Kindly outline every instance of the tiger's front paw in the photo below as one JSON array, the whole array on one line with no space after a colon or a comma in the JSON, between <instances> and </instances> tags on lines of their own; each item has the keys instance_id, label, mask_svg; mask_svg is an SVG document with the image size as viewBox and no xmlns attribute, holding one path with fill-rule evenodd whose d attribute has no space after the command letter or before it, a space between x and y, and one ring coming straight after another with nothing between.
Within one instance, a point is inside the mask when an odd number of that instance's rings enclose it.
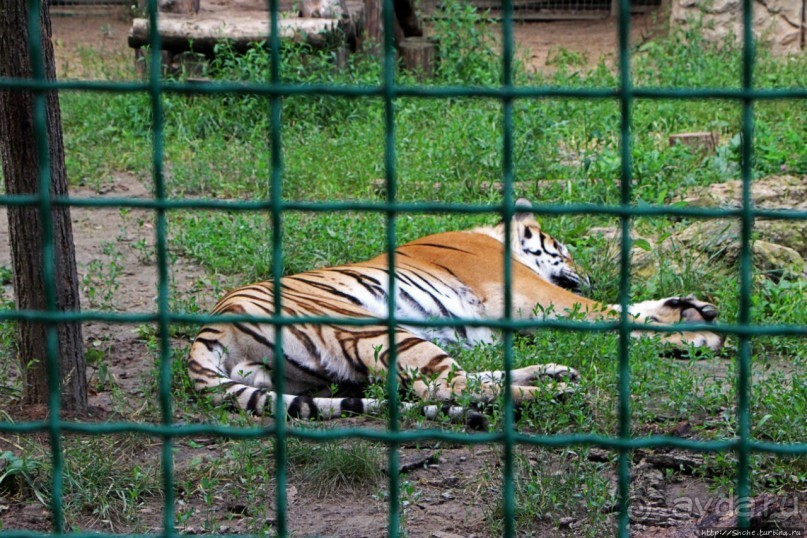
<instances>
[{"instance_id":1,"label":"tiger's front paw","mask_svg":"<svg viewBox=\"0 0 807 538\"><path fill-rule=\"evenodd\" d=\"M698 300L692 295L684 297L674 297L663 300L663 307L669 311L675 321L672 322L683 321L694 323L702 322L705 323L712 323L718 316L718 311L715 305Z\"/></svg>"},{"instance_id":2,"label":"tiger's front paw","mask_svg":"<svg viewBox=\"0 0 807 538\"><path fill-rule=\"evenodd\" d=\"M690 295L683 297L674 297L653 301L648 301L631 306L631 313L637 315L639 320L657 324L696 323L713 323L719 314L716 306L710 303L698 300L695 296ZM715 351L723 347L725 336L708 331L683 331L679 333L668 333L663 337L664 341L673 345L680 350L691 346L698 347L705 347Z\"/></svg>"},{"instance_id":3,"label":"tiger's front paw","mask_svg":"<svg viewBox=\"0 0 807 538\"><path fill-rule=\"evenodd\" d=\"M579 373L574 369L566 366L553 363L537 364L518 369L511 372L514 385L529 386L539 385L548 381L553 381L564 382L569 381L573 382L579 380Z\"/></svg>"}]
</instances>

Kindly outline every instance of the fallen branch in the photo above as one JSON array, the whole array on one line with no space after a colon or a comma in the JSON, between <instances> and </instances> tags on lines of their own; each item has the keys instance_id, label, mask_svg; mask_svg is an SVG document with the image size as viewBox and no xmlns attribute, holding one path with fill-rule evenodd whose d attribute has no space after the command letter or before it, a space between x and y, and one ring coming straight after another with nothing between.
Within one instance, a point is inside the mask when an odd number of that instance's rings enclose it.
<instances>
[{"instance_id":1,"label":"fallen branch","mask_svg":"<svg viewBox=\"0 0 807 538\"><path fill-rule=\"evenodd\" d=\"M439 461L439 457L433 453L426 456L419 456L403 463L401 465L399 469L399 474L405 474L414 470L428 467L430 465L436 465ZM385 473L389 471L386 467L381 470Z\"/></svg>"}]
</instances>

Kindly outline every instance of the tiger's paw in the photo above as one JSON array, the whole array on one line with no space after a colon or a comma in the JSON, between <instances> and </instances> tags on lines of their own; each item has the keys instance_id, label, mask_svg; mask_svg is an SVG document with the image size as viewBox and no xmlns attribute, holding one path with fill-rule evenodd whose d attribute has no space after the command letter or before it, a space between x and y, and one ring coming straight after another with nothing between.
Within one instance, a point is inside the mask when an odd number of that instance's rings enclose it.
<instances>
[{"instance_id":1,"label":"tiger's paw","mask_svg":"<svg viewBox=\"0 0 807 538\"><path fill-rule=\"evenodd\" d=\"M574 369L566 366L553 363L537 364L514 370L511 372L514 385L523 386L533 386L550 381L562 382L575 381L579 380L579 373Z\"/></svg>"},{"instance_id":2,"label":"tiger's paw","mask_svg":"<svg viewBox=\"0 0 807 538\"><path fill-rule=\"evenodd\" d=\"M631 313L638 316L640 320L655 324L698 323L713 323L718 316L718 311L715 305L699 300L692 295L683 297L674 297L653 301L647 301L631 306ZM678 333L668 333L663 337L663 341L673 346L677 351L686 350L692 347L697 348L706 348L716 351L722 348L726 336L707 331L683 331Z\"/></svg>"}]
</instances>

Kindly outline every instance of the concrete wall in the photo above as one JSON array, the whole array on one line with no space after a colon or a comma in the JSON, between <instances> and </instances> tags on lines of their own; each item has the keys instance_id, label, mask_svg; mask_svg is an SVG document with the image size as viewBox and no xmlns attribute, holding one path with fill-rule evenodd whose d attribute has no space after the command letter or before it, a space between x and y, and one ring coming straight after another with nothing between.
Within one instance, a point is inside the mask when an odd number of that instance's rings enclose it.
<instances>
[{"instance_id":1,"label":"concrete wall","mask_svg":"<svg viewBox=\"0 0 807 538\"><path fill-rule=\"evenodd\" d=\"M806 34L804 18L807 0L753 0L753 28L756 37L771 44L773 51L778 54L798 52L804 50ZM687 25L689 20L703 17L704 26L703 31L708 40L721 41L730 33L740 39L742 35L742 0L672 0L671 19L672 27Z\"/></svg>"}]
</instances>

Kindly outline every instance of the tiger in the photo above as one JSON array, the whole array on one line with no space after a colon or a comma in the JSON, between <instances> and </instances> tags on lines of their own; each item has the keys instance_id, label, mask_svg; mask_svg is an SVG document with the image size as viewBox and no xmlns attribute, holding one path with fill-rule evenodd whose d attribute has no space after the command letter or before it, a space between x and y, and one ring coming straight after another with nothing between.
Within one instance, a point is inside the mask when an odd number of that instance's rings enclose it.
<instances>
[{"instance_id":1,"label":"tiger","mask_svg":"<svg viewBox=\"0 0 807 538\"><path fill-rule=\"evenodd\" d=\"M503 371L466 372L443 348L452 343L466 348L494 341L498 334L483 322L505 318L504 282L505 226L503 221L496 225L429 235L395 248L394 275L395 304L394 319L402 321L391 328L388 321L389 265L386 253L364 262L312 270L280 278L282 317L363 318L367 324L329 323L283 324L282 339L284 381L283 408L290 417L309 419L378 413L385 401L366 397L364 391L373 380L385 379L390 360L390 335L394 339L398 381L412 393L414 402L402 402L402 407L420 405L423 415L461 417L468 410L455 404L461 394L470 394L476 402L489 402L503 391L503 380L510 379L512 399L516 406L546 393L547 382L555 395L571 390L580 376L575 369L555 363L537 364L511 370L508 378ZM229 401L242 410L258 415L274 413L280 396L273 389L275 325L241 320L232 322L218 321L202 326L190 347L188 373L195 389L211 395L215 405ZM511 222L511 318L526 320L574 311L591 320L619 318L620 306L600 304L577 293L586 285L566 246L542 230L527 199L518 199ZM649 324L711 323L718 317L718 308L691 295L639 302L628 307L632 320ZM213 315L274 316L274 283L266 281L243 286L226 294L212 310ZM709 331L665 332L661 338L675 349L708 348L717 352L723 344L723 336ZM471 323L446 327L406 325L407 320L420 321L470 319ZM631 336L642 336L647 331L634 331Z\"/></svg>"}]
</instances>

